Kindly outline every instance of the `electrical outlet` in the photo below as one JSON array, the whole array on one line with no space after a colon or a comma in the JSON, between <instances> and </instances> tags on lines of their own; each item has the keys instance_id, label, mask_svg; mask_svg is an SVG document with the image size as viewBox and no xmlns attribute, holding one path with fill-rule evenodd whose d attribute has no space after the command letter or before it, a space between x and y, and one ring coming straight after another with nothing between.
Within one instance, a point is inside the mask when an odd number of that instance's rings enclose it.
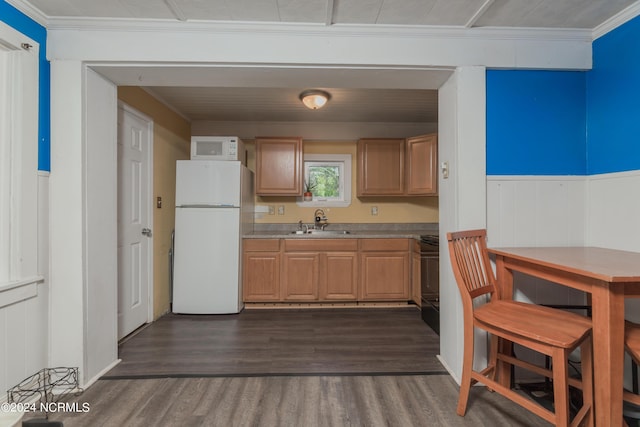
<instances>
[{"instance_id":1,"label":"electrical outlet","mask_svg":"<svg viewBox=\"0 0 640 427\"><path fill-rule=\"evenodd\" d=\"M285 211L285 209L284 205L280 205L279 207L278 205L278 215L284 215Z\"/></svg>"},{"instance_id":2,"label":"electrical outlet","mask_svg":"<svg viewBox=\"0 0 640 427\"><path fill-rule=\"evenodd\" d=\"M271 215L275 215L275 206L273 205L269 205L268 208L268 214Z\"/></svg>"},{"instance_id":3,"label":"electrical outlet","mask_svg":"<svg viewBox=\"0 0 640 427\"><path fill-rule=\"evenodd\" d=\"M371 209L371 215L373 216L377 216L378 214L378 207L376 206L372 206Z\"/></svg>"}]
</instances>

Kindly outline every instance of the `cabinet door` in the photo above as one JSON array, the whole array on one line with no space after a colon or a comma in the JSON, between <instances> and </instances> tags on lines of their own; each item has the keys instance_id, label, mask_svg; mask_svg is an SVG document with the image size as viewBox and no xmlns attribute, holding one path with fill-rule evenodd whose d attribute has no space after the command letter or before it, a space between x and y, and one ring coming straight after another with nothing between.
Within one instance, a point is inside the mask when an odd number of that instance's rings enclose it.
<instances>
[{"instance_id":1,"label":"cabinet door","mask_svg":"<svg viewBox=\"0 0 640 427\"><path fill-rule=\"evenodd\" d=\"M357 262L357 252L329 252L323 255L322 264L323 277L321 281L320 300L357 300L357 273L358 269Z\"/></svg>"},{"instance_id":2,"label":"cabinet door","mask_svg":"<svg viewBox=\"0 0 640 427\"><path fill-rule=\"evenodd\" d=\"M256 153L256 195L277 196L281 195L288 196L295 196L302 195L302 170L303 166L302 147L302 139L297 137L279 138L259 138L255 139Z\"/></svg>"},{"instance_id":3,"label":"cabinet door","mask_svg":"<svg viewBox=\"0 0 640 427\"><path fill-rule=\"evenodd\" d=\"M319 261L320 257L319 253L284 253L283 263L282 298L287 301L306 301L318 299L318 287Z\"/></svg>"},{"instance_id":4,"label":"cabinet door","mask_svg":"<svg viewBox=\"0 0 640 427\"><path fill-rule=\"evenodd\" d=\"M437 134L426 135L409 138L406 143L407 155L407 189L406 193L409 195L437 195Z\"/></svg>"},{"instance_id":5,"label":"cabinet door","mask_svg":"<svg viewBox=\"0 0 640 427\"><path fill-rule=\"evenodd\" d=\"M357 196L380 195L404 195L405 168L405 139L362 139L358 142L357 149L358 167L357 190Z\"/></svg>"},{"instance_id":6,"label":"cabinet door","mask_svg":"<svg viewBox=\"0 0 640 427\"><path fill-rule=\"evenodd\" d=\"M409 284L410 274L409 251L404 252L365 252L361 253L360 284L360 300L366 301L385 300L409 300Z\"/></svg>"},{"instance_id":7,"label":"cabinet door","mask_svg":"<svg viewBox=\"0 0 640 427\"><path fill-rule=\"evenodd\" d=\"M245 252L243 262L243 296L245 302L257 302L276 301L280 299L280 252Z\"/></svg>"}]
</instances>

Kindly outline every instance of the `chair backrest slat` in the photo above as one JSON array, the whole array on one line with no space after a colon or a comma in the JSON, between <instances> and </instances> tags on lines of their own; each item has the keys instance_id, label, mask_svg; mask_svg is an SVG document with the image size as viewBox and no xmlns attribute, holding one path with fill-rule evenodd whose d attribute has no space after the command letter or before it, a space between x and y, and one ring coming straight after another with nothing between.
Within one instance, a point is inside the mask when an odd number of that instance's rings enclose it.
<instances>
[{"instance_id":1,"label":"chair backrest slat","mask_svg":"<svg viewBox=\"0 0 640 427\"><path fill-rule=\"evenodd\" d=\"M486 244L486 230L467 230L469 231L456 232L447 234L450 255L455 276L462 298L471 300L479 296L496 293L495 278L489 259Z\"/></svg>"}]
</instances>

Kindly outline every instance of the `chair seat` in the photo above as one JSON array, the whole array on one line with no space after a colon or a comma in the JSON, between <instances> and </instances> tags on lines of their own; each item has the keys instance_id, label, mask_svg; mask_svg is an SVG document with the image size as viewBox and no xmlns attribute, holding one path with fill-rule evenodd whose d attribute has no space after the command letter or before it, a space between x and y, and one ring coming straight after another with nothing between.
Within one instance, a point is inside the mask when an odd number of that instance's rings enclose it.
<instances>
[{"instance_id":1,"label":"chair seat","mask_svg":"<svg viewBox=\"0 0 640 427\"><path fill-rule=\"evenodd\" d=\"M627 350L636 363L640 364L640 325L632 322L626 321L625 324L625 346Z\"/></svg>"},{"instance_id":2,"label":"chair seat","mask_svg":"<svg viewBox=\"0 0 640 427\"><path fill-rule=\"evenodd\" d=\"M474 318L483 328L497 332L501 330L508 334L514 334L555 347L567 349L573 348L591 331L591 323L590 319L577 314L538 305L508 300L496 300L474 309Z\"/></svg>"}]
</instances>

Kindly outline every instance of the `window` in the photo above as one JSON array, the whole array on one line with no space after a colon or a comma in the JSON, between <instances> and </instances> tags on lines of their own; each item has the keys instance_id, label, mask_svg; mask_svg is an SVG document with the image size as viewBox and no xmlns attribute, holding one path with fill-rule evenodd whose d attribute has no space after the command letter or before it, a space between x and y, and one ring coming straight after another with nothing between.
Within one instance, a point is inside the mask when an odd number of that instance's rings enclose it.
<instances>
[{"instance_id":1,"label":"window","mask_svg":"<svg viewBox=\"0 0 640 427\"><path fill-rule=\"evenodd\" d=\"M312 201L304 201L300 199L298 204L302 206L345 207L350 206L351 198L351 154L308 154L304 156L304 177L305 183L309 183L312 188L313 197Z\"/></svg>"},{"instance_id":2,"label":"window","mask_svg":"<svg viewBox=\"0 0 640 427\"><path fill-rule=\"evenodd\" d=\"M37 279L37 223L38 193L37 169L38 121L38 45L6 24L0 22L0 290L30 283Z\"/></svg>"}]
</instances>

